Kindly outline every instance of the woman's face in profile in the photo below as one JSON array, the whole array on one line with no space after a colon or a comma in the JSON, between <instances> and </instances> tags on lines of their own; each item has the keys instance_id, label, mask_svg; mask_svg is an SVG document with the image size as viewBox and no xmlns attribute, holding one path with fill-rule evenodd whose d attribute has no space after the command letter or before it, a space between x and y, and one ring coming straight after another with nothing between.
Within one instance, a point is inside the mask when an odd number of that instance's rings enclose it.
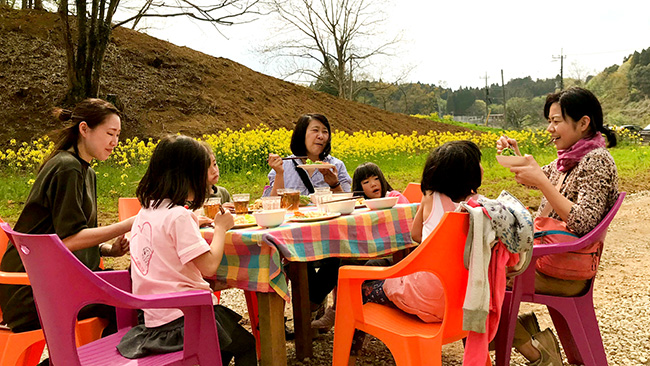
<instances>
[{"instance_id":1,"label":"woman's face in profile","mask_svg":"<svg viewBox=\"0 0 650 366\"><path fill-rule=\"evenodd\" d=\"M329 132L326 126L318 120L312 119L309 123L305 136L305 144L307 151L308 155L313 157L320 155L323 151L329 139Z\"/></svg>"}]
</instances>

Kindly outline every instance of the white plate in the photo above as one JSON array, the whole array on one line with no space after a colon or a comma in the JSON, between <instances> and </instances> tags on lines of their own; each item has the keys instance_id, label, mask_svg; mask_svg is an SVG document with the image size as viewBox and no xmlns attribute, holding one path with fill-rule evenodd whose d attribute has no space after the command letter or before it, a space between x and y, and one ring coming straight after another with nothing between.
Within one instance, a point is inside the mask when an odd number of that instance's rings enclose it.
<instances>
[{"instance_id":1,"label":"white plate","mask_svg":"<svg viewBox=\"0 0 650 366\"><path fill-rule=\"evenodd\" d=\"M231 228L233 229L237 229L246 228L258 225L254 222L253 223L237 224L236 224Z\"/></svg>"},{"instance_id":2,"label":"white plate","mask_svg":"<svg viewBox=\"0 0 650 366\"><path fill-rule=\"evenodd\" d=\"M330 213L324 216L314 217L295 217L293 216L288 219L288 221L299 222L309 222L325 220L335 218L341 215L341 214L337 212L335 213Z\"/></svg>"},{"instance_id":3,"label":"white plate","mask_svg":"<svg viewBox=\"0 0 650 366\"><path fill-rule=\"evenodd\" d=\"M323 169L330 169L334 167L334 164L324 163L322 164L302 164L297 166L307 171L311 174L312 174L314 170Z\"/></svg>"},{"instance_id":4,"label":"white plate","mask_svg":"<svg viewBox=\"0 0 650 366\"><path fill-rule=\"evenodd\" d=\"M526 157L522 156L512 156L496 155L496 159L498 163L507 168L509 168L519 166L524 166L528 164Z\"/></svg>"}]
</instances>

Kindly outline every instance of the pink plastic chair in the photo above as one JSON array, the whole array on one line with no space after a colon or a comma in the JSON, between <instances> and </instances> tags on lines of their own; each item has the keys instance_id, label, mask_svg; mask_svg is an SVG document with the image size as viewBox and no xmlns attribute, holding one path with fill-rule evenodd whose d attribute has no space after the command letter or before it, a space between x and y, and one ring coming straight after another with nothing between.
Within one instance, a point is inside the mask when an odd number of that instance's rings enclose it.
<instances>
[{"instance_id":1,"label":"pink plastic chair","mask_svg":"<svg viewBox=\"0 0 650 366\"><path fill-rule=\"evenodd\" d=\"M575 297L565 297L536 294L534 290L535 274L535 263L538 258L545 255L578 250L594 242L604 241L607 233L607 229L620 207L625 196L625 192L621 192L613 207L605 217L592 231L575 241L553 244L547 244L534 247L531 262L527 270L515 278L512 290L506 291L502 309L502 315L496 339L496 366L509 366L511 351L514 335L514 331L521 302L528 302L546 305L548 309L568 360L569 364L582 364L586 366L596 366L607 365L607 360L593 304L593 288L595 279L592 279L589 289L583 295Z\"/></svg>"},{"instance_id":2,"label":"pink plastic chair","mask_svg":"<svg viewBox=\"0 0 650 366\"><path fill-rule=\"evenodd\" d=\"M127 271L111 271L96 273L89 270L68 250L56 235L35 235L16 233L6 223L0 226L16 245L30 279L40 319L50 355L51 362L56 365L198 365L222 365L211 295L207 291L195 291L158 295L139 296L129 293L131 288L130 277ZM186 328L183 351L155 355L133 360L122 357L115 348L125 333L137 323L136 308L178 308L184 312ZM83 306L98 303L116 306L118 332L76 349L74 330L77 313Z\"/></svg>"}]
</instances>

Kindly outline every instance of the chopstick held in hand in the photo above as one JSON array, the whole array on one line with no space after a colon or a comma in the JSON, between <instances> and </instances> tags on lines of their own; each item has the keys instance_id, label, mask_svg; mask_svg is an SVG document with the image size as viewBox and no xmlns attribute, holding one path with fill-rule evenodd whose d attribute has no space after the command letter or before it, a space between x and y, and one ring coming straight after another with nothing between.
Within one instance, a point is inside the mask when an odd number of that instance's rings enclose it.
<instances>
[{"instance_id":1,"label":"chopstick held in hand","mask_svg":"<svg viewBox=\"0 0 650 366\"><path fill-rule=\"evenodd\" d=\"M305 156L295 156L293 157L283 157L282 160L291 160L306 159L309 157Z\"/></svg>"}]
</instances>

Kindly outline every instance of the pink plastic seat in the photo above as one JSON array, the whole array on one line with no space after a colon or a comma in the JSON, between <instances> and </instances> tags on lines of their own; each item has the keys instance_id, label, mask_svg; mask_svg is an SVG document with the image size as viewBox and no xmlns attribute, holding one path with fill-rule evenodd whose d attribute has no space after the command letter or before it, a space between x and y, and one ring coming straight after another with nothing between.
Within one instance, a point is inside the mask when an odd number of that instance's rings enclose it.
<instances>
[{"instance_id":1,"label":"pink plastic seat","mask_svg":"<svg viewBox=\"0 0 650 366\"><path fill-rule=\"evenodd\" d=\"M604 240L609 226L620 207L625 196L625 192L621 192L613 207L605 217L592 231L573 242L568 242L535 246L533 251L532 260L527 270L514 279L512 290L506 291L502 309L502 314L496 339L496 366L509 366L515 327L521 301L546 305L548 309L568 360L569 364L582 364L586 366L603 366L608 364L593 304L593 286L596 279L592 279L589 288L584 294L574 297L564 297L548 295L536 294L534 290L535 274L535 262L539 257L550 254L573 251L583 248L592 243Z\"/></svg>"},{"instance_id":2,"label":"pink plastic seat","mask_svg":"<svg viewBox=\"0 0 650 366\"><path fill-rule=\"evenodd\" d=\"M6 224L0 224L2 228L16 246L29 276L38 312L50 355L51 362L56 365L198 365L222 365L211 294L205 291L192 291L180 293L140 296L131 294L130 276L127 271L92 272L70 252L56 235L35 235L16 233ZM122 357L115 348L125 333L137 323L136 308L177 308L183 311L185 319L184 349L181 351L151 356L133 360ZM75 322L78 311L87 304L106 304L116 307L118 332L76 349L75 344Z\"/></svg>"}]
</instances>

